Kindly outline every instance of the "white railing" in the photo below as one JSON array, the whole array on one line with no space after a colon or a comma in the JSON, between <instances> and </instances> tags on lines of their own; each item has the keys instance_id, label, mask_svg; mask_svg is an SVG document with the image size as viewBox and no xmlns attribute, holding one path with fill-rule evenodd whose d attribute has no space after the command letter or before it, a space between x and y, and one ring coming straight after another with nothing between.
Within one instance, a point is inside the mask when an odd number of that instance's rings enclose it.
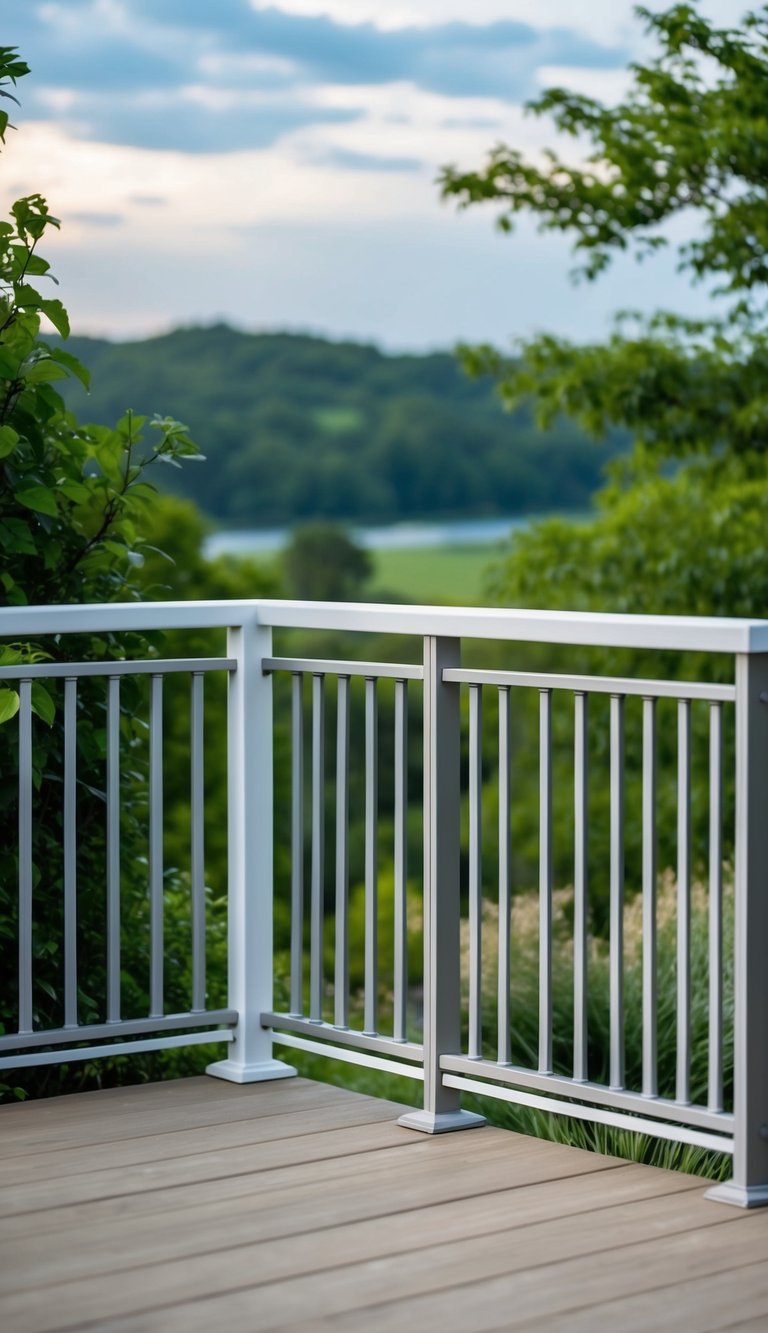
<instances>
[{"instance_id":1,"label":"white railing","mask_svg":"<svg viewBox=\"0 0 768 1333\"><path fill-rule=\"evenodd\" d=\"M20 690L18 721L4 725L0 738L16 733L18 780L18 885L18 965L15 1029L0 1037L0 1069L217 1040L229 1043L228 1056L208 1072L240 1083L286 1076L295 1071L271 1056L274 1042L424 1080L424 1109L404 1116L403 1124L432 1133L482 1123L459 1106L462 1090L734 1154L733 1180L712 1194L746 1206L768 1202L768 818L768 622L263 601L21 608L0 611L1 639L25 643L68 634L227 629L222 656L89 662L59 661L0 668L0 682ZM34 763L33 682L63 679L61 1023L41 1026L35 1019L35 918L43 894L32 854L39 799ZM165 681L182 674L190 678L190 992L186 1009L166 1013L164 924L163 695ZM83 1023L79 1010L77 728L80 683L103 679L105 884L87 886L104 897L104 1012ZM125 1017L122 1010L120 802L126 728L121 728L121 680L149 675L146 774L147 1014ZM206 1007L204 680L222 671L227 677L228 995L225 1007ZM515 1022L509 999L514 950L511 773L538 786L538 1049L536 1059L513 1061ZM676 848L675 1087L659 1089L658 1055L657 862L657 710L663 699L676 703L675 844ZM590 1080L588 1067L590 838L594 833L589 797L590 699L607 695L608 997L609 1054L606 1078ZM571 1068L556 1068L553 1007L553 800L563 795L553 777L553 699L559 709L572 699L573 928ZM642 901L642 1067L637 1086L627 1086L625 1067L625 701L637 698L640 731L639 888ZM708 1036L706 1078L694 1065L691 1040L692 710L709 711L707 764ZM276 1006L273 979L274 828L275 709L284 705L290 720L290 811L278 812L290 828L290 974L287 1004ZM596 648L728 655L735 660L734 684L569 673L568 651ZM392 715L392 955L389 987L379 977L379 697L386 689ZM723 1099L726 961L723 948L724 820L734 820L734 1108ZM483 852L484 696L496 721L498 816L493 898L499 937L491 947L483 931L488 859ZM558 645L566 673L461 667L462 640ZM360 995L350 993L349 796L363 809L363 983ZM416 818L423 847L423 977L408 979L409 834ZM292 630L348 633L361 651L342 658L275 656L274 630ZM538 693L538 755L523 772L514 769L511 720L525 691ZM424 643L420 661L366 661L365 634L415 636ZM724 733L728 728L735 741L735 809L724 810ZM409 694L412 698L410 738L422 730L423 780L409 783ZM361 692L359 792L349 764L358 739L349 707ZM335 744L326 748L326 681L335 681ZM486 1039L488 977L494 977L493 1050ZM305 764L305 678L311 679L309 764ZM326 900L333 900L333 964L327 966ZM708 1090L703 1104L691 1104L692 1076ZM334 828L334 857L326 855L326 822ZM304 911L305 859L309 870L309 912ZM462 820L468 829L466 864L461 855Z\"/></svg>"}]
</instances>

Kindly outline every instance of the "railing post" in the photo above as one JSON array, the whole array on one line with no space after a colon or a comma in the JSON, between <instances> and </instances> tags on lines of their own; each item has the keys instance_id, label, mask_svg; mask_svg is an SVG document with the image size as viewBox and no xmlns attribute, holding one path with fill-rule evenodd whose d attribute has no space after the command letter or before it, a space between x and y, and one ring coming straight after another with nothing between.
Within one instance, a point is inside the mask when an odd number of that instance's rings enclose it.
<instances>
[{"instance_id":1,"label":"railing post","mask_svg":"<svg viewBox=\"0 0 768 1333\"><path fill-rule=\"evenodd\" d=\"M229 679L228 710L228 843L229 859L228 938L229 1004L239 1015L228 1059L207 1066L207 1073L233 1082L248 1083L293 1076L297 1070L272 1057L272 1032L261 1025L261 1013L273 1009L273 725L271 676L262 674L262 659L272 654L272 631L250 619L227 631L227 655L238 662Z\"/></svg>"},{"instance_id":2,"label":"railing post","mask_svg":"<svg viewBox=\"0 0 768 1333\"><path fill-rule=\"evenodd\" d=\"M710 1190L707 1197L747 1208L768 1205L768 912L768 689L768 654L742 655L736 657L736 825L735 854L734 1085L735 1141L732 1179Z\"/></svg>"},{"instance_id":3,"label":"railing post","mask_svg":"<svg viewBox=\"0 0 768 1333\"><path fill-rule=\"evenodd\" d=\"M460 639L426 636L424 643L424 885L424 1109L402 1115L399 1124L430 1134L475 1127L484 1123L483 1117L460 1109L460 1092L442 1085L440 1056L461 1052L460 936L460 701L458 684L443 683L443 669L460 665Z\"/></svg>"}]
</instances>

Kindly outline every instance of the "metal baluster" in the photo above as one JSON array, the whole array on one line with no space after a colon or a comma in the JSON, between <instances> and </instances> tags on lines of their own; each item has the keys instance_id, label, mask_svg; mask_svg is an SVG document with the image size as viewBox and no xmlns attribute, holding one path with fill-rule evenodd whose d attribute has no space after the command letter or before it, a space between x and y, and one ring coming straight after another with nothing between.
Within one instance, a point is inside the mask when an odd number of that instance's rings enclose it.
<instances>
[{"instance_id":1,"label":"metal baluster","mask_svg":"<svg viewBox=\"0 0 768 1333\"><path fill-rule=\"evenodd\" d=\"M204 676L202 672L193 672L191 678L191 873L192 909L192 1012L201 1012L205 1010L206 994L206 925L204 835Z\"/></svg>"},{"instance_id":2,"label":"metal baluster","mask_svg":"<svg viewBox=\"0 0 768 1333\"><path fill-rule=\"evenodd\" d=\"M336 1027L347 1028L349 1022L348 868L348 808L349 774L349 677L339 676L337 688L336 834L336 889L335 944L334 1020Z\"/></svg>"},{"instance_id":3,"label":"metal baluster","mask_svg":"<svg viewBox=\"0 0 768 1333\"><path fill-rule=\"evenodd\" d=\"M407 1038L408 976L407 905L408 861L407 828L408 804L408 709L407 681L398 679L395 684L395 743L394 874L394 1012L393 1035L395 1040L404 1042Z\"/></svg>"},{"instance_id":4,"label":"metal baluster","mask_svg":"<svg viewBox=\"0 0 768 1333\"><path fill-rule=\"evenodd\" d=\"M676 1101L683 1103L690 1102L690 888L691 834L691 700L678 700L678 752L677 911L677 1062Z\"/></svg>"},{"instance_id":5,"label":"metal baluster","mask_svg":"<svg viewBox=\"0 0 768 1333\"><path fill-rule=\"evenodd\" d=\"M33 884L32 841L32 794L33 790L31 680L21 680L19 687L20 704L19 711L19 965L19 1033L31 1033L33 1029L32 975L32 906Z\"/></svg>"},{"instance_id":6,"label":"metal baluster","mask_svg":"<svg viewBox=\"0 0 768 1333\"><path fill-rule=\"evenodd\" d=\"M370 1035L377 1032L378 992L378 869L377 865L378 807L377 718L377 681L367 677L365 684L365 949L364 972L364 1031Z\"/></svg>"},{"instance_id":7,"label":"metal baluster","mask_svg":"<svg viewBox=\"0 0 768 1333\"><path fill-rule=\"evenodd\" d=\"M511 883L510 772L510 688L499 688L499 929L498 964L497 1026L498 1032L497 1061L501 1063L511 1063L510 977Z\"/></svg>"},{"instance_id":8,"label":"metal baluster","mask_svg":"<svg viewBox=\"0 0 768 1333\"><path fill-rule=\"evenodd\" d=\"M77 912L76 853L76 730L77 708L77 678L65 678L64 697L64 989L64 1026L77 1027Z\"/></svg>"},{"instance_id":9,"label":"metal baluster","mask_svg":"<svg viewBox=\"0 0 768 1333\"><path fill-rule=\"evenodd\" d=\"M149 842L150 880L150 1017L162 1016L164 1009L164 976L163 849L163 676L154 673L151 679L150 712L150 819Z\"/></svg>"},{"instance_id":10,"label":"metal baluster","mask_svg":"<svg viewBox=\"0 0 768 1333\"><path fill-rule=\"evenodd\" d=\"M325 867L324 844L324 676L315 673L312 680L312 808L311 812L312 832L310 927L310 1020L316 1022L323 1022L323 937L324 915L324 871Z\"/></svg>"},{"instance_id":11,"label":"metal baluster","mask_svg":"<svg viewBox=\"0 0 768 1333\"><path fill-rule=\"evenodd\" d=\"M482 997L481 993L482 975L482 688L471 684L469 690L469 997L468 1052L470 1058L480 1058L482 1054Z\"/></svg>"},{"instance_id":12,"label":"metal baluster","mask_svg":"<svg viewBox=\"0 0 768 1333\"><path fill-rule=\"evenodd\" d=\"M722 768L723 746L723 711L721 703L710 704L710 756L709 773L710 795L709 818L709 1041L708 1064L708 1105L711 1110L723 1110L723 949L722 894L723 885L722 852L723 779Z\"/></svg>"},{"instance_id":13,"label":"metal baluster","mask_svg":"<svg viewBox=\"0 0 768 1333\"><path fill-rule=\"evenodd\" d=\"M645 1096L658 1096L657 1055L657 847L656 814L657 765L656 699L644 697L643 704L642 832L642 923L643 939L642 962L642 1008L643 1016L642 1089Z\"/></svg>"},{"instance_id":14,"label":"metal baluster","mask_svg":"<svg viewBox=\"0 0 768 1333\"><path fill-rule=\"evenodd\" d=\"M121 1015L121 992L120 971L121 967L120 908L120 676L111 676L108 683L107 720L107 975L107 1022L119 1022Z\"/></svg>"},{"instance_id":15,"label":"metal baluster","mask_svg":"<svg viewBox=\"0 0 768 1333\"><path fill-rule=\"evenodd\" d=\"M574 698L574 969L573 977L574 997L574 1033L573 1078L578 1081L586 1081L588 1077L588 1012L587 1007L588 985L588 694L578 691Z\"/></svg>"},{"instance_id":16,"label":"metal baluster","mask_svg":"<svg viewBox=\"0 0 768 1333\"><path fill-rule=\"evenodd\" d=\"M610 709L610 774L611 796L610 827L610 1086L618 1090L624 1086L624 996L623 955L624 861L624 697L612 694Z\"/></svg>"},{"instance_id":17,"label":"metal baluster","mask_svg":"<svg viewBox=\"0 0 768 1333\"><path fill-rule=\"evenodd\" d=\"M295 672L292 677L292 778L291 838L291 1013L297 1016L303 1015L303 926L304 904L304 817L303 708L302 704L303 688L303 675Z\"/></svg>"},{"instance_id":18,"label":"metal baluster","mask_svg":"<svg viewBox=\"0 0 768 1333\"><path fill-rule=\"evenodd\" d=\"M552 789L551 756L551 691L543 688L540 692L540 843L539 892L540 931L539 944L539 1072L551 1072L552 1068Z\"/></svg>"}]
</instances>

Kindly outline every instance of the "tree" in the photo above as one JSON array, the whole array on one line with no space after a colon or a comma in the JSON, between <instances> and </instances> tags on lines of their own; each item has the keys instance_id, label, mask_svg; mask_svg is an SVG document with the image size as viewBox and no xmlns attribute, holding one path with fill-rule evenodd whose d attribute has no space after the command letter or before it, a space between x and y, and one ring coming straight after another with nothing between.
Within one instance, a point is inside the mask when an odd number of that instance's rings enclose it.
<instances>
[{"instance_id":1,"label":"tree","mask_svg":"<svg viewBox=\"0 0 768 1333\"><path fill-rule=\"evenodd\" d=\"M81 425L52 385L73 376L87 387L90 375L80 362L61 347L48 345L41 336L41 318L45 316L64 340L69 336L69 319L61 301L41 294L40 280L56 281L38 248L48 229L61 227L44 198L37 193L14 202L9 221L0 222L0 550L4 559L0 572L0 604L105 601L139 595L131 577L143 562L140 523L155 490L145 474L159 460L177 466L182 458L202 457L181 423L158 417L149 424L159 438L148 448L142 442L145 419L127 412L115 427ZM0 98L17 100L10 90L30 70L11 47L0 47ZM18 693L11 688L0 688L0 723L13 717L18 708ZM44 688L36 688L35 710L49 722L53 716ZM20 660L24 647L0 648L0 663ZM0 142L4 143L9 124L8 113L0 110Z\"/></svg>"},{"instance_id":2,"label":"tree","mask_svg":"<svg viewBox=\"0 0 768 1333\"><path fill-rule=\"evenodd\" d=\"M113 428L80 425L52 384L73 375L87 386L90 375L77 359L58 346L49 346L41 337L41 317L45 315L64 339L69 335L69 320L60 300L43 296L30 280L52 279L49 265L37 248L48 230L61 226L39 194L15 201L9 221L0 222L0 456L2 483L0 494L0 542L7 561L0 576L1 598L8 604L111 600L130 594L131 572L142 563L138 522L154 491L144 474L158 460L178 465L179 459L201 456L181 423L159 417L149 425L159 438L148 448L141 445L145 420L128 413ZM10 48L0 48L0 95L10 97L7 86L29 71Z\"/></svg>"},{"instance_id":3,"label":"tree","mask_svg":"<svg viewBox=\"0 0 768 1333\"><path fill-rule=\"evenodd\" d=\"M283 562L289 589L294 597L316 600L351 600L358 594L372 573L372 561L369 553L355 544L344 531L330 524L314 523L297 529L283 555Z\"/></svg>"},{"instance_id":4,"label":"tree","mask_svg":"<svg viewBox=\"0 0 768 1333\"><path fill-rule=\"evenodd\" d=\"M697 454L746 457L762 476L768 437L768 333L766 299L768 251L768 5L746 15L738 29L718 28L701 16L695 4L677 4L662 13L635 10L661 48L655 60L632 66L632 85L626 98L614 106L555 87L528 106L533 115L551 115L560 134L588 141L592 150L584 163L573 166L551 151L543 168L527 162L519 151L501 145L478 172L443 171L442 193L465 207L487 202L501 206L499 225L508 232L522 213L537 218L541 230L569 234L587 280L604 272L615 254L632 249L641 260L672 243L666 225L680 215L691 220L692 239L677 246L678 271L710 286L722 297L716 313L699 321L661 310L649 318L623 316L607 343L582 346L547 334L522 343L511 359L486 346L464 352L470 369L499 375L502 395L509 406L532 399L542 425L564 413L599 437L612 425L629 428L636 442L635 461L646 465Z\"/></svg>"},{"instance_id":5,"label":"tree","mask_svg":"<svg viewBox=\"0 0 768 1333\"><path fill-rule=\"evenodd\" d=\"M614 465L612 481L598 498L598 514L586 524L552 519L516 536L489 589L505 605L613 612L750 616L768 614L768 562L766 556L768 413L768 306L768 6L746 16L738 29L720 29L703 18L695 5L677 4L660 14L637 10L660 49L654 60L633 66L630 91L616 106L553 88L530 107L535 115L551 115L558 131L591 145L587 160L576 166L551 151L543 167L528 163L517 150L499 146L479 172L444 171L443 193L466 207L486 202L501 208L500 225L508 231L521 214L537 219L542 229L572 236L583 278L594 280L624 250L646 259L673 242L668 223L685 214L693 239L676 246L679 271L721 294L708 319L692 320L670 312L620 318L608 342L583 346L547 334L521 343L510 358L491 348L464 349L471 370L496 373L508 407L532 400L543 424L564 413L599 438L610 426L628 429L635 442L630 463ZM732 678L732 662L674 654L624 653L569 650L568 669L611 674ZM673 724L659 727L659 828L674 829L676 734ZM591 865L595 887L608 883L607 795L596 783L591 806ZM695 858L705 859L708 803L705 762L694 769L693 822ZM535 863L539 812L534 791L517 806L516 845ZM642 742L636 725L626 750L627 809L640 808ZM564 826L554 838L560 883L570 875L570 829ZM629 824L627 844L628 884L639 884L639 830ZM708 721L705 710L693 709L694 751L705 754ZM554 649L533 648L530 662L539 670L563 669ZM555 786L565 790L572 779L569 733L555 775ZM606 769L605 728L593 727L595 767ZM535 747L536 703L530 701L525 719ZM605 902L599 886L592 895L598 928ZM732 808L731 755L726 771L726 808Z\"/></svg>"},{"instance_id":6,"label":"tree","mask_svg":"<svg viewBox=\"0 0 768 1333\"><path fill-rule=\"evenodd\" d=\"M156 491L145 476L154 463L199 456L183 425L168 418L153 420L154 445L141 445L144 420L127 413L114 429L79 424L53 385L72 375L87 385L88 373L76 358L40 337L43 315L65 339L70 325L62 302L42 294L39 283L51 279L50 267L38 250L47 231L60 225L39 193L15 201L9 218L0 228L0 604L96 602L139 596L134 577L143 560L141 524ZM54 1027L62 1022L63 730L60 683L33 682L35 814L32 843L34 913L34 1014L36 1025ZM91 887L103 880L105 858L104 769L106 748L103 681L93 678L79 682L77 705L78 881ZM140 921L146 918L146 882L140 865L145 843L142 821L147 761L142 739L140 682L126 678L121 693L121 730L133 761L120 789L124 911ZM0 1001L0 1023L13 1032L17 1019L15 942L18 905L18 783L7 779L0 786L0 953L0 975L7 979ZM104 1016L105 970L102 903L98 892L81 893L78 908L79 949L89 965L82 969L78 1001L80 1021L99 1021ZM147 973L146 944L134 934L125 949L124 1005L147 1012L141 980ZM107 634L71 636L66 649L87 660L126 657L126 641ZM62 650L48 637L43 644L23 643L0 646L0 665L48 659ZM10 89L30 71L12 47L0 47L0 97L17 101ZM18 736L14 726L2 727L2 767L5 775L17 772ZM8 723L20 709L17 689L0 685L0 723ZM0 141L9 129L8 113L0 110ZM48 1072L40 1080L56 1083L60 1075ZM137 651L151 652L151 645L142 638Z\"/></svg>"}]
</instances>

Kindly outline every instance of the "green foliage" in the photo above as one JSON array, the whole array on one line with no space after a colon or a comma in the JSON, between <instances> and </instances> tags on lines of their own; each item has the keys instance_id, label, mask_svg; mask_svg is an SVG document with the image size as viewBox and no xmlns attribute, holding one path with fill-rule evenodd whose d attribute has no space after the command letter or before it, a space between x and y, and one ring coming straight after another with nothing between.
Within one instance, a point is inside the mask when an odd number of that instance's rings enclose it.
<instances>
[{"instance_id":1,"label":"green foliage","mask_svg":"<svg viewBox=\"0 0 768 1333\"><path fill-rule=\"evenodd\" d=\"M49 227L60 227L41 195L34 195L13 204L12 221L0 224L0 543L5 558L0 581L0 604L15 604L111 600L130 593L131 573L142 560L137 524L155 491L144 474L157 461L178 465L180 458L200 457L184 426L169 418L156 418L149 425L157 437L150 446L141 444L145 419L126 412L114 427L80 425L52 385L73 376L88 384L88 373L75 357L57 347L50 348L40 337L41 315L47 316L66 336L68 326L63 305L44 298L27 282L30 275L51 276L36 248Z\"/></svg>"},{"instance_id":2,"label":"green foliage","mask_svg":"<svg viewBox=\"0 0 768 1333\"><path fill-rule=\"evenodd\" d=\"M386 356L375 348L287 334L247 334L218 327L182 330L143 342L119 344L76 338L71 342L93 369L95 380L87 409L96 421L110 421L127 399L148 412L173 403L193 431L205 436L210 467L167 474L168 487L193 500L215 520L238 526L268 527L314 521L392 521L411 517L515 513L586 507L600 480L602 463L624 443L615 435L604 451L589 451L583 433L560 420L544 435L533 425L528 408L506 416L489 382L474 382L462 373L451 354ZM73 384L64 390L71 407L82 401L83 388Z\"/></svg>"},{"instance_id":3,"label":"green foliage","mask_svg":"<svg viewBox=\"0 0 768 1333\"><path fill-rule=\"evenodd\" d=\"M632 66L632 84L626 99L614 106L555 87L528 108L535 116L551 115L560 133L592 145L585 163L574 167L550 151L542 168L527 162L518 150L496 147L482 170L464 173L448 167L442 174L443 193L465 207L488 201L502 207L498 223L508 231L521 213L536 217L541 229L569 234L588 279L603 273L616 253L632 249L640 259L672 243L671 221L682 216L694 239L677 245L678 267L683 274L714 287L730 303L705 320L691 320L663 311L648 320L625 316L607 344L581 346L547 334L524 343L512 360L485 346L466 353L467 364L477 372L499 375L504 399L510 406L533 400L540 424L552 423L562 412L598 437L613 426L629 429L643 454L659 459L703 452L763 453L768 443L768 400L765 389L768 349L765 296L768 267L768 107L765 96L768 73L768 6L746 15L740 28L721 29L701 16L695 4L677 4L662 13L637 10L660 49L656 59Z\"/></svg>"},{"instance_id":4,"label":"green foliage","mask_svg":"<svg viewBox=\"0 0 768 1333\"><path fill-rule=\"evenodd\" d=\"M41 293L39 280L56 282L38 248L49 230L61 227L42 195L34 194L14 202L9 220L0 223L0 546L4 558L0 580L0 605L112 600L129 593L132 570L141 563L137 525L154 490L144 475L157 460L177 466L180 459L200 456L182 424L159 416L149 424L156 437L151 445L141 444L145 419L125 412L114 427L80 425L53 385L73 379L88 389L91 376L78 359L59 345L51 346L41 338L41 320L44 316L62 338L69 336L69 321L62 302ZM8 88L29 70L10 47L0 48L0 96L9 97ZM0 120L0 138L8 122Z\"/></svg>"},{"instance_id":5,"label":"green foliage","mask_svg":"<svg viewBox=\"0 0 768 1333\"><path fill-rule=\"evenodd\" d=\"M43 317L66 339L70 328L63 304L43 293L41 282L56 281L38 249L49 230L60 226L40 194L17 200L0 227L0 605L103 602L140 596L135 577L143 562L142 526L156 493L148 475L155 463L200 457L184 426L170 418L145 419L125 412L114 427L80 424L58 391L72 378L87 386L90 377L76 356L40 336ZM34 1025L56 1027L63 1023L63 681L32 686L34 815L32 836ZM93 678L79 681L77 696L77 757L78 1011L80 1022L104 1021L106 988L104 936L106 707L104 681ZM122 682L120 728L125 760L121 777L122 910L125 929L122 944L124 1017L147 1013L148 957L146 847L147 740L144 686L128 677ZM16 949L18 902L18 783L0 783L0 973L7 979L0 1002L0 1029L14 1030L17 1024ZM116 659L154 651L147 639L136 635L84 634L66 642L66 655L84 660ZM1 664L31 663L65 655L58 640L48 637L44 643L5 644L0 650ZM0 48L0 96L29 71L10 48ZM16 726L0 727L0 760L5 773L18 771L18 736ZM0 723L9 723L19 710L18 691L10 685L0 688ZM67 1070L59 1066L24 1079L38 1089L60 1087ZM166 998L172 1008L184 1003L185 978L170 965ZM166 877L169 896L180 893L180 880L171 873ZM180 955L172 926L168 953ZM183 931L184 915L173 914ZM3 112L0 134L8 127Z\"/></svg>"},{"instance_id":6,"label":"green foliage","mask_svg":"<svg viewBox=\"0 0 768 1333\"><path fill-rule=\"evenodd\" d=\"M504 605L654 614L760 616L768 610L768 574L764 538L768 509L765 375L768 362L765 286L768 275L768 167L765 89L768 76L768 6L746 16L739 30L717 29L691 5L677 4L660 15L638 10L660 50L656 60L633 66L630 92L616 107L554 88L529 108L536 115L551 115L559 132L592 146L586 161L576 167L551 151L542 167L527 162L519 151L500 146L480 172L444 171L443 192L466 207L487 201L501 208L500 226L508 232L520 214L535 217L541 229L570 235L585 277L596 278L622 250L646 258L681 234L668 224L682 214L694 239L677 245L678 270L721 296L710 318L693 321L662 310L647 319L624 314L606 344L578 345L546 334L520 344L510 358L489 347L462 350L470 371L495 375L508 408L530 401L542 426L564 414L597 438L615 427L629 430L636 444L630 464L617 465L596 519L577 524L555 519L514 536L509 553L490 575L489 593ZM606 707L598 697L590 700L590 909L594 935L590 961L590 1076L602 1079L609 1042L605 943L609 812ZM638 1086L640 1059L640 715L628 699L626 746L626 917L627 1085ZM534 647L516 653L515 665L537 669L717 680L732 678L732 662L706 654L570 652ZM503 1111L501 1123L563 1141L723 1177L728 1161L523 1110ZM536 701L520 691L513 744L513 876L516 884L531 885L537 866L538 798L525 776L535 761ZM675 968L674 962L675 886L669 871L662 878L659 901L659 1057L662 1091L674 1090ZM572 874L572 721L554 707L554 848L556 884L566 886ZM659 703L657 818L660 868L674 864L677 742L674 708ZM707 892L694 886L692 942L695 1101L704 1097L707 1025ZM514 967L516 1060L535 1059L535 940L523 941ZM707 855L707 709L693 705L692 818L694 862L700 869ZM554 996L556 1034L569 1032L571 999L569 889L559 887ZM726 729L725 809L733 811L733 739ZM567 1071L571 1052L561 1041L555 1064ZM493 1043L493 1006L489 991L486 1036ZM733 827L725 821L726 857Z\"/></svg>"},{"instance_id":7,"label":"green foliage","mask_svg":"<svg viewBox=\"0 0 768 1333\"><path fill-rule=\"evenodd\" d=\"M630 463L615 464L613 482L601 497L599 517L582 525L551 520L514 537L508 559L498 565L488 590L501 604L608 612L756 616L768 609L768 568L763 547L768 500L765 471L765 377L768 333L765 323L767 160L763 130L768 69L768 7L746 17L738 30L717 29L689 5L677 5L658 15L640 11L660 51L655 60L633 66L630 92L616 107L555 88L530 107L535 115L551 115L559 132L591 145L586 161L575 167L551 152L542 166L527 163L519 152L500 146L480 172L444 171L443 192L467 207L487 200L501 207L501 224L508 229L519 215L532 215L543 229L569 234L590 278L603 272L614 254L627 249L641 257L673 241L668 223L684 212L695 239L678 244L679 270L697 280L719 285L727 300L710 319L692 321L661 311L645 322L623 318L605 345L575 345L546 334L527 342L512 360L487 347L465 353L471 369L496 374L508 406L531 400L542 424L564 413L596 436L618 426L630 430L636 446ZM730 661L679 654L568 652L528 649L526 663L539 670L576 670L719 680L733 675ZM590 799L595 911L602 913L607 879L606 720L594 699L591 760L597 776ZM673 714L659 706L659 827L674 825L676 728ZM706 850L706 708L693 708L694 746L693 828L698 857ZM532 791L518 800L515 846L525 884L535 871L537 809ZM627 811L640 809L641 747L637 709L627 703ZM555 791L568 791L571 780L572 723L555 713ZM569 873L573 816L556 802L555 857L560 884ZM518 710L521 753L535 761L535 700L522 698ZM641 830L635 817L627 822L628 885L637 888ZM661 866L674 863L674 844L668 837L660 849ZM725 763L729 800L732 764Z\"/></svg>"},{"instance_id":8,"label":"green foliage","mask_svg":"<svg viewBox=\"0 0 768 1333\"><path fill-rule=\"evenodd\" d=\"M488 593L493 601L521 607L639 614L768 617L768 573L764 537L768 521L768 486L746 466L700 464L686 467L672 477L648 476L625 491L618 484L603 492L595 519L577 524L551 519L515 535L507 555L489 573ZM526 665L539 670L570 670L635 676L733 681L733 661L724 655L570 650L567 656L551 648L530 649ZM590 819L594 909L602 918L608 875L608 723L606 702L592 699ZM555 695L555 861L561 885L572 875L572 813L569 805L572 780L572 716L566 700ZM661 867L675 863L675 842L677 725L672 704L658 704L658 809ZM642 749L639 700L626 701L626 823L628 888L634 891L640 884ZM702 867L707 857L708 781L707 740L709 721L706 705L693 704L693 845L697 863ZM514 843L519 872L526 884L534 883L537 861L538 804L534 784L520 780L516 790ZM536 764L537 712L533 692L521 690L515 720L519 749L518 768ZM726 711L725 809L733 809L733 727ZM730 817L725 824L726 855L731 855L733 831Z\"/></svg>"},{"instance_id":9,"label":"green foliage","mask_svg":"<svg viewBox=\"0 0 768 1333\"><path fill-rule=\"evenodd\" d=\"M294 532L282 558L289 594L295 598L327 601L338 600L353 600L361 595L361 589L371 576L373 561L368 551L360 547L341 529L327 523L315 523L300 527Z\"/></svg>"},{"instance_id":10,"label":"green foliage","mask_svg":"<svg viewBox=\"0 0 768 1333\"><path fill-rule=\"evenodd\" d=\"M491 594L516 606L654 614L745 616L768 616L768 564L765 551L765 534L768 529L768 490L763 477L744 467L697 464L668 477L648 476L625 491L616 483L598 497L598 516L580 525L552 518L514 536L506 559L497 563L488 581Z\"/></svg>"}]
</instances>

